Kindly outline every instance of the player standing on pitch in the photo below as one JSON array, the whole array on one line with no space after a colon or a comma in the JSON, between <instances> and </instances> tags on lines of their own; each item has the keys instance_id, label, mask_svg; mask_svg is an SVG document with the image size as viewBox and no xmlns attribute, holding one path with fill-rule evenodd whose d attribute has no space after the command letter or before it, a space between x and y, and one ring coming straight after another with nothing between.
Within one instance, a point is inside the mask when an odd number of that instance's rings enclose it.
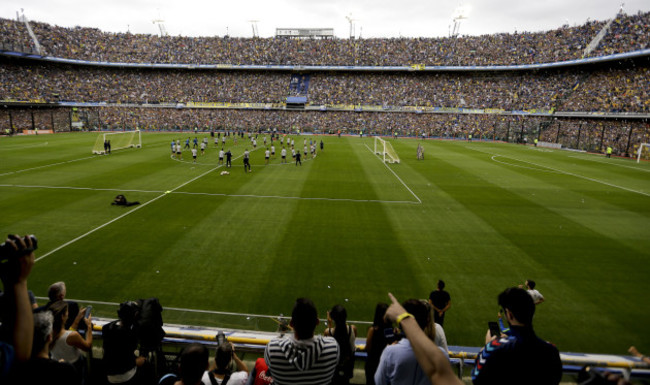
<instances>
[{"instance_id":1,"label":"player standing on pitch","mask_svg":"<svg viewBox=\"0 0 650 385\"><path fill-rule=\"evenodd\" d=\"M232 166L231 164L232 154L230 150L229 149L226 153L226 167L231 168Z\"/></svg>"},{"instance_id":2,"label":"player standing on pitch","mask_svg":"<svg viewBox=\"0 0 650 385\"><path fill-rule=\"evenodd\" d=\"M252 172L250 164L250 158L249 160L250 155L248 150L246 149L245 149L243 157L244 169L245 172Z\"/></svg>"}]
</instances>

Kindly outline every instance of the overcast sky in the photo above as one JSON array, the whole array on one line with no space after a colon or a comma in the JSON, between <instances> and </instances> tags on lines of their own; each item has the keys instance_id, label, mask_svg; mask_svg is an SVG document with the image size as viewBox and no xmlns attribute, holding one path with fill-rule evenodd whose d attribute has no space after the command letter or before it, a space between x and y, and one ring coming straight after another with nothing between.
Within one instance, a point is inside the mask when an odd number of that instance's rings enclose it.
<instances>
[{"instance_id":1,"label":"overcast sky","mask_svg":"<svg viewBox=\"0 0 650 385\"><path fill-rule=\"evenodd\" d=\"M350 24L345 16L353 15L356 36L368 37L441 37L449 35L455 13L462 6L469 9L466 19L460 21L460 34L475 35L520 31L539 31L557 28L564 24L579 25L591 20L604 20L612 18L618 11L622 2L614 0L473 0L468 1L416 0L246 0L242 1L206 0L189 1L169 0L1 0L0 5L0 17L15 19L17 11L23 9L28 19L68 27L79 26L99 28L104 31L159 34L158 26L151 21L158 19L164 20L164 25L169 35L198 36L223 36L228 32L231 36L250 37L252 32L251 20L257 20L258 34L263 37L274 36L276 28L333 28L336 36L344 38L350 36ZM623 8L627 14L650 11L650 0L625 0Z\"/></svg>"}]
</instances>

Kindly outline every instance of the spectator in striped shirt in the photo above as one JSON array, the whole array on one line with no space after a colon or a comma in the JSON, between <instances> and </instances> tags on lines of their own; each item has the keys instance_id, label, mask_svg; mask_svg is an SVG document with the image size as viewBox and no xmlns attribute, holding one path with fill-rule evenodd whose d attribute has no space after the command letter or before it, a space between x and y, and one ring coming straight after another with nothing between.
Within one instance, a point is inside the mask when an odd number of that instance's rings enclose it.
<instances>
[{"instance_id":1,"label":"spectator in striped shirt","mask_svg":"<svg viewBox=\"0 0 650 385\"><path fill-rule=\"evenodd\" d=\"M339 346L333 337L314 336L314 331L319 322L317 310L313 302L306 298L298 298L295 303L290 324L294 332L292 336L271 340L265 350L265 359L270 371L266 372L273 377L274 384L279 385L287 384L298 385L303 384L308 385L329 384L336 368L339 358Z\"/></svg>"}]
</instances>

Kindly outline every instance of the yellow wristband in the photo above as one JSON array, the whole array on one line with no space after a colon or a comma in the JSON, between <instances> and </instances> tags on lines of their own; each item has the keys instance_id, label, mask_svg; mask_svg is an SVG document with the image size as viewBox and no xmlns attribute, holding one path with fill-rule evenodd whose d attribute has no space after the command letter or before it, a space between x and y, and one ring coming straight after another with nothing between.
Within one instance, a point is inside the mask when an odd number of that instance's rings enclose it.
<instances>
[{"instance_id":1,"label":"yellow wristband","mask_svg":"<svg viewBox=\"0 0 650 385\"><path fill-rule=\"evenodd\" d=\"M413 317L413 315L407 312L404 313L400 315L396 318L396 324L398 325L402 324L401 323L404 319L409 317Z\"/></svg>"}]
</instances>

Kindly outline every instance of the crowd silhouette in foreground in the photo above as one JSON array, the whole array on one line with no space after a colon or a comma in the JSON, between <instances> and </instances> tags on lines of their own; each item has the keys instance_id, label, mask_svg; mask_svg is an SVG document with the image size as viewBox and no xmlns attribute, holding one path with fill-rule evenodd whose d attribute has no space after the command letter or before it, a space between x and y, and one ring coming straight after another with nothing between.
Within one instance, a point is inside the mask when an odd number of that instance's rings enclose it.
<instances>
[{"instance_id":1,"label":"crowd silhouette in foreground","mask_svg":"<svg viewBox=\"0 0 650 385\"><path fill-rule=\"evenodd\" d=\"M31 302L27 282L35 261L36 239L32 236L10 235L0 248L4 263L0 271L3 284L0 311L2 322L0 345L0 379L3 384L30 384L45 383L81 385L89 384L234 385L297 384L348 385L354 374L356 327L348 324L345 307L336 304L327 314L328 326L323 336L314 333L319 322L317 306L308 298L298 298L294 303L289 324L284 326L282 334L267 344L263 358L258 359L251 370L237 355L233 344L220 331L216 337L217 347L211 364L209 347L198 343L187 345L180 354L177 367L157 366L142 338L144 332L149 333L151 328L138 328L138 308L144 314L147 307L127 301L118 307L118 319L102 326L103 351L102 374L92 376L86 371L85 355L92 347L92 316L89 309L82 308L69 328L65 326L69 315L69 305L65 298L65 286L60 282L52 285L51 292L59 292L46 306L35 308ZM401 303L389 293L390 304L377 304L373 325L368 330L366 350L368 354L365 370L366 384L463 384L450 365L447 344L442 327L434 322L434 306L425 300L409 299ZM558 384L562 376L562 365L557 348L536 335L532 326L536 306L533 294L523 288L511 286L498 295L498 303L506 323L496 331L488 330L485 337L486 344L477 357L471 375L473 384ZM580 374L594 380L588 384L628 384L620 375L585 368ZM648 359L632 346L629 351L644 363ZM78 330L81 323L85 324L85 330ZM526 285L530 291L531 280Z\"/></svg>"}]
</instances>

